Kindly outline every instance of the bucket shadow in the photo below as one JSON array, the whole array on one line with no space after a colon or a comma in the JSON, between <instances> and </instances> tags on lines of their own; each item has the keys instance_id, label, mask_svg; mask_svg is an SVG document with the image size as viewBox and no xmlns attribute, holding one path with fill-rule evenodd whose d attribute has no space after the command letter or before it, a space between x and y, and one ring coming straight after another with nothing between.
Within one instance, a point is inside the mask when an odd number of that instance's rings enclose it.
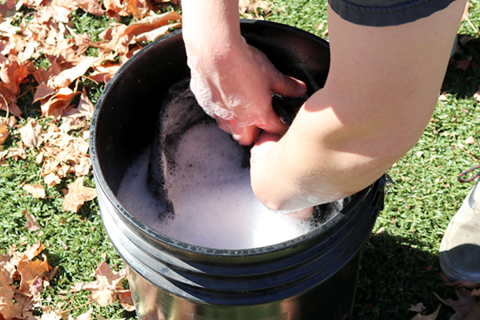
<instances>
[{"instance_id":1,"label":"bucket shadow","mask_svg":"<svg viewBox=\"0 0 480 320\"><path fill-rule=\"evenodd\" d=\"M367 241L363 250L356 300L352 319L356 320L389 319L411 319L416 313L408 310L411 306L421 302L425 305L427 314L432 314L441 302L431 292L435 292L442 298L458 299L453 288L446 285L441 278L438 252L431 250L427 250L426 245L417 239L403 237L391 235L386 231L378 235L372 235ZM454 312L450 307L443 305L437 320L449 319Z\"/></svg>"},{"instance_id":2,"label":"bucket shadow","mask_svg":"<svg viewBox=\"0 0 480 320\"><path fill-rule=\"evenodd\" d=\"M467 98L472 97L479 90L480 82L480 39L473 39L469 36L460 34L458 38L458 44L456 52L450 60L441 91L457 95L458 98Z\"/></svg>"}]
</instances>

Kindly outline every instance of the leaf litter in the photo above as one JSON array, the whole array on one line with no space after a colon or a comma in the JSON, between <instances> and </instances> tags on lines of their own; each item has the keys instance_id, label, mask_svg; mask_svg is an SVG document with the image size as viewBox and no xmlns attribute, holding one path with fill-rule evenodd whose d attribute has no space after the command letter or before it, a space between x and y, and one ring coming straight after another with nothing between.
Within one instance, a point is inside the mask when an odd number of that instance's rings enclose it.
<instances>
[{"instance_id":1,"label":"leaf litter","mask_svg":"<svg viewBox=\"0 0 480 320\"><path fill-rule=\"evenodd\" d=\"M15 161L27 159L30 154L41 167L41 181L27 181L21 186L29 196L40 199L47 198L46 187L54 187L66 179L74 179L64 188L63 210L77 212L86 201L93 200L96 196L95 188L84 186L84 178L91 174L92 167L88 148L88 127L94 108L83 80L87 79L96 83L107 83L119 68L142 48L145 41L153 41L181 26L181 16L175 11L159 12L167 4L180 4L175 0L105 0L101 2L94 0L8 0L0 5L0 109L5 111L7 116L0 118L0 165L8 165L7 158ZM65 308L42 305L41 295L58 269L51 267L45 255L41 254L45 246L39 242L21 253L11 246L7 255L0 255L0 319L5 320L15 319L44 320L74 319ZM128 311L134 310L130 291L121 285L126 276L125 270L112 271L107 263L103 261L95 272L96 281L85 284L78 283L74 292L88 289L90 302L104 307L116 301ZM75 32L71 13L79 9L94 16L106 16L118 20L101 33L95 42L87 32ZM17 103L24 94L30 92L33 96L33 102L39 105L41 114L39 118L22 118L22 111ZM23 215L26 219L25 228L30 232L40 231L41 227L34 214L24 210ZM75 318L77 320L91 320L93 308ZM121 23L122 17L133 16L134 20L129 26ZM94 56L87 54L90 47L97 51ZM41 316L34 315L34 311L41 311ZM10 137L15 143L6 144Z\"/></svg>"}]
</instances>

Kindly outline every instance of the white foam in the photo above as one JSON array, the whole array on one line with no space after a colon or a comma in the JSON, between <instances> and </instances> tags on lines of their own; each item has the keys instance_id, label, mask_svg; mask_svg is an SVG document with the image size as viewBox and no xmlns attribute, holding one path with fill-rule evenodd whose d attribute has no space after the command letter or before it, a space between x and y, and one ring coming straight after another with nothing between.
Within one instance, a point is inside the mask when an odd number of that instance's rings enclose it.
<instances>
[{"instance_id":1,"label":"white foam","mask_svg":"<svg viewBox=\"0 0 480 320\"><path fill-rule=\"evenodd\" d=\"M166 210L166 206L153 198L147 190L147 171L149 156L149 150L142 153L127 171L120 186L117 196L123 205L142 222L159 232L177 240L200 246L223 249L244 249L271 245L292 239L310 231L310 223L272 212L263 206L255 197L250 185L250 170L240 166L244 151L229 136L218 128L216 124L202 124L192 128L183 135L179 142L175 158L177 162L174 170L170 170L166 178L167 189L175 210L174 219L159 219L157 214Z\"/></svg>"}]
</instances>

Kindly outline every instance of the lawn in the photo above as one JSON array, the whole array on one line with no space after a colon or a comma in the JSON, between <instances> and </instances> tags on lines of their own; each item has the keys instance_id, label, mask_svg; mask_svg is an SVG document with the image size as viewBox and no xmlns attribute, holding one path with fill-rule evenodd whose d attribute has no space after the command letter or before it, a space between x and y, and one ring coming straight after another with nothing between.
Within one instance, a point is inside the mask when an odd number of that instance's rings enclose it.
<instances>
[{"instance_id":1,"label":"lawn","mask_svg":"<svg viewBox=\"0 0 480 320\"><path fill-rule=\"evenodd\" d=\"M425 132L415 147L388 171L392 181L387 188L385 206L364 249L353 319L411 319L416 313L408 310L410 306L421 302L427 307L426 313L432 313L440 303L433 292L444 298L456 298L454 289L446 285L439 274L438 247L449 221L461 204L471 185L457 182L457 174L477 163L480 156L480 113L477 109L477 93L480 83L480 40L477 32L480 21L480 1L472 0L468 19L462 21L459 31L459 47L448 68L437 108ZM64 190L77 178L70 171L56 186L48 187L42 178L42 166L35 162L38 152L28 148L25 159L6 158L0 169L0 232L0 253L6 256L13 245L20 252L39 241L45 245L43 252L51 266L59 268L41 294L41 305L59 308L75 318L93 307L93 316L100 315L106 319L135 318L135 313L124 310L117 301L104 308L90 302L87 291L69 292L70 288L81 281L85 283L95 280L94 271L101 262L106 261L116 272L124 268L123 263L108 239L101 221L96 200L88 201L76 212L63 208ZM326 1L286 0L275 0L270 3L271 12L258 12L267 20L279 22L298 27L324 38L328 36L328 24L326 20ZM17 118L18 126L9 128L10 135L2 146L4 151L20 146L20 128L26 124L29 117L37 120L40 125L46 128L53 122L60 127L64 120L54 121L50 118L41 117L40 102L33 102L34 96L27 82L20 85L23 92L17 103L24 116ZM70 16L70 27L78 33L88 32L94 42L115 19L105 16L95 16L77 8ZM90 100L95 103L104 86L82 77L78 85L87 89ZM46 197L36 198L22 188L26 184L39 184L45 187ZM26 228L27 220L23 212L34 214L40 226L40 230L30 231ZM47 69L52 63L42 55L33 58L36 67ZM443 305L437 319L448 319L455 311ZM85 175L84 186L94 187L92 172ZM93 57L99 55L99 48L89 47L86 54ZM26 17L33 10L23 8L17 16ZM85 129L69 131L73 137L80 137ZM130 24L135 20L130 16L121 18L121 23ZM43 312L38 306L33 314L39 317ZM161 12L174 10L172 6L163 8ZM72 102L79 102L77 95ZM8 115L2 110L2 118ZM14 279L17 286L20 280Z\"/></svg>"}]
</instances>

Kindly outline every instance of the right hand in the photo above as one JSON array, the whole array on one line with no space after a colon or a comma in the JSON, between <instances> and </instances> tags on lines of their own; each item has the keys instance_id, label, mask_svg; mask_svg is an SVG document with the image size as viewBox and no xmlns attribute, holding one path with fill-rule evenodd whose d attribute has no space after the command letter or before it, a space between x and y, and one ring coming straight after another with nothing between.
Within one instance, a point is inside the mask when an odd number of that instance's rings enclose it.
<instances>
[{"instance_id":1,"label":"right hand","mask_svg":"<svg viewBox=\"0 0 480 320\"><path fill-rule=\"evenodd\" d=\"M270 133L282 134L287 131L287 126L281 122L278 116L272 108L271 99L271 91L286 97L296 97L305 94L307 89L306 85L302 82L285 75L278 71L261 51L247 44L242 37L235 45L230 45L217 51L211 48L204 50L189 50L187 45L188 63L191 70L191 88L198 102L208 115L216 119L221 129L231 134L241 145L249 145L256 141L260 128ZM227 51L222 53L222 49Z\"/></svg>"}]
</instances>

